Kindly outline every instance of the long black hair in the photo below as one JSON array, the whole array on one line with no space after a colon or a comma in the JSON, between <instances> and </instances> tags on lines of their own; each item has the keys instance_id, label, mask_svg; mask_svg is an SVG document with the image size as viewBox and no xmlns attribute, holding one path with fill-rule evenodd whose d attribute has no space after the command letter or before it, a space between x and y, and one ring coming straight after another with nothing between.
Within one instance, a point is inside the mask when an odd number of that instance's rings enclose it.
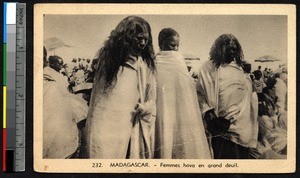
<instances>
[{"instance_id":1,"label":"long black hair","mask_svg":"<svg viewBox=\"0 0 300 178\"><path fill-rule=\"evenodd\" d=\"M237 47L237 52L236 63L240 66L242 66L242 63L244 59L243 51L239 42L236 37L231 34L223 34L216 39L210 50L210 61L211 59L217 68L222 64L225 62L226 54L223 49L224 46L228 46L230 42L231 41L235 42L235 43Z\"/></svg>"},{"instance_id":2,"label":"long black hair","mask_svg":"<svg viewBox=\"0 0 300 178\"><path fill-rule=\"evenodd\" d=\"M147 21L140 17L134 16L129 16L122 20L117 26L111 33L107 40L104 42L104 46L99 50L97 58L98 62L96 73L96 81L99 81L100 79L104 79L105 83L104 89L110 88L117 79L117 74L120 66L124 66L129 55L133 36L141 29L145 32L148 32L149 34L148 42L144 49L140 54L143 59L147 64L148 67L154 72L155 70L154 53L150 26Z\"/></svg>"}]
</instances>

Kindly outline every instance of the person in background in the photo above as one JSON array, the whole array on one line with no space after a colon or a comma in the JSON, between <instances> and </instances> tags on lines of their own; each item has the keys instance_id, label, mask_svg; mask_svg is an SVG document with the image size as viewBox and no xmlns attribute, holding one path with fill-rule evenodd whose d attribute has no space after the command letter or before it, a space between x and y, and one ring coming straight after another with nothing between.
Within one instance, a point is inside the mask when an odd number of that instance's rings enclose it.
<instances>
[{"instance_id":1,"label":"person in background","mask_svg":"<svg viewBox=\"0 0 300 178\"><path fill-rule=\"evenodd\" d=\"M49 56L49 67L45 67L44 70L44 77L46 77L53 78L63 90L68 89L68 85L69 85L67 78L63 76L60 72L63 67L63 65L64 63L62 58L56 55L52 56Z\"/></svg>"},{"instance_id":2,"label":"person in background","mask_svg":"<svg viewBox=\"0 0 300 178\"><path fill-rule=\"evenodd\" d=\"M84 83L85 79L85 75L84 71L82 67L78 68L75 68L73 75L73 81L75 82L74 86L80 85L80 84Z\"/></svg>"},{"instance_id":3,"label":"person in background","mask_svg":"<svg viewBox=\"0 0 300 178\"><path fill-rule=\"evenodd\" d=\"M262 99L263 92L263 88L267 87L266 86L266 84L261 80L262 76L262 73L258 70L257 70L253 72L254 78L253 85L258 97L258 100L261 101Z\"/></svg>"},{"instance_id":4,"label":"person in background","mask_svg":"<svg viewBox=\"0 0 300 178\"><path fill-rule=\"evenodd\" d=\"M288 79L287 74L287 69L286 65L282 64L284 65L279 65L279 69L274 73L279 73L280 75L280 77L285 83L287 86L287 77Z\"/></svg>"},{"instance_id":5,"label":"person in background","mask_svg":"<svg viewBox=\"0 0 300 178\"><path fill-rule=\"evenodd\" d=\"M272 69L270 67L268 70L268 75L269 79L270 77L274 77L274 73Z\"/></svg>"},{"instance_id":6,"label":"person in background","mask_svg":"<svg viewBox=\"0 0 300 178\"><path fill-rule=\"evenodd\" d=\"M262 71L261 70L261 66L258 66L258 70Z\"/></svg>"},{"instance_id":7,"label":"person in background","mask_svg":"<svg viewBox=\"0 0 300 178\"><path fill-rule=\"evenodd\" d=\"M287 87L285 83L280 77L281 74L280 73L276 73L274 76L275 80L276 78L275 93L277 97L276 105L278 109L281 114L285 113L286 111L287 105L286 107L287 101Z\"/></svg>"},{"instance_id":8,"label":"person in background","mask_svg":"<svg viewBox=\"0 0 300 178\"><path fill-rule=\"evenodd\" d=\"M260 159L282 159L286 158L287 150L287 135L286 118L286 114L277 112L279 111L275 103L277 99L273 100L272 94L271 93L274 89L277 82L274 77L269 77L267 85L263 90L263 95L261 103L259 106L260 107L259 114L259 128L258 143L257 147L251 151L253 156Z\"/></svg>"},{"instance_id":9,"label":"person in background","mask_svg":"<svg viewBox=\"0 0 300 178\"><path fill-rule=\"evenodd\" d=\"M85 68L85 58L78 58L81 60L78 60L78 66L79 70L83 70L84 72Z\"/></svg>"},{"instance_id":10,"label":"person in background","mask_svg":"<svg viewBox=\"0 0 300 178\"><path fill-rule=\"evenodd\" d=\"M160 31L158 39L160 50L156 56L157 64L157 74L156 78L157 82L157 98L156 102L157 108L155 135L155 158L168 159L210 159L211 155L204 129L201 113L197 99L197 95L194 83L188 72L183 56L178 52L180 36L173 28L165 28Z\"/></svg>"},{"instance_id":11,"label":"person in background","mask_svg":"<svg viewBox=\"0 0 300 178\"><path fill-rule=\"evenodd\" d=\"M265 83L266 83L269 76L268 68L265 68L263 72L263 78Z\"/></svg>"},{"instance_id":12,"label":"person in background","mask_svg":"<svg viewBox=\"0 0 300 178\"><path fill-rule=\"evenodd\" d=\"M90 63L90 59L89 58L85 61L89 64Z\"/></svg>"},{"instance_id":13,"label":"person in background","mask_svg":"<svg viewBox=\"0 0 300 178\"><path fill-rule=\"evenodd\" d=\"M209 138L213 151L215 159L247 159L252 158L250 152L250 148L256 148L257 144L258 127L257 112L253 109L257 108L257 103L252 92L252 84L248 77L243 73L242 64L244 59L242 47L236 37L231 34L223 34L216 39L210 50L210 60L206 62L201 66L199 74L199 79L197 83L198 98L208 133L210 134Z\"/></svg>"},{"instance_id":14,"label":"person in background","mask_svg":"<svg viewBox=\"0 0 300 178\"><path fill-rule=\"evenodd\" d=\"M87 63L85 58L83 58L80 65L81 68L85 73L87 68Z\"/></svg>"},{"instance_id":15,"label":"person in background","mask_svg":"<svg viewBox=\"0 0 300 178\"><path fill-rule=\"evenodd\" d=\"M43 68L47 67L48 65L47 55L47 51L45 47L43 47Z\"/></svg>"},{"instance_id":16,"label":"person in background","mask_svg":"<svg viewBox=\"0 0 300 178\"><path fill-rule=\"evenodd\" d=\"M74 57L71 62L71 63L68 64L68 75L71 80L73 74L74 68L76 68L78 66L77 61L76 57L75 59Z\"/></svg>"},{"instance_id":17,"label":"person in background","mask_svg":"<svg viewBox=\"0 0 300 178\"><path fill-rule=\"evenodd\" d=\"M97 59L93 59L91 64L91 68L87 75L86 79L85 77L85 82L88 83L93 83L95 75L96 69L97 69L98 59L96 58Z\"/></svg>"},{"instance_id":18,"label":"person in background","mask_svg":"<svg viewBox=\"0 0 300 178\"><path fill-rule=\"evenodd\" d=\"M251 73L251 64L245 61L243 61L242 64L242 69L243 69L245 74L250 75ZM259 71L260 69L260 65L258 69Z\"/></svg>"},{"instance_id":19,"label":"person in background","mask_svg":"<svg viewBox=\"0 0 300 178\"><path fill-rule=\"evenodd\" d=\"M87 108L81 100L77 98L72 94L68 90L68 82L66 77L59 73L63 65L63 59L58 56L49 56L49 67L44 67L43 99L43 158L54 158L58 159L65 158L73 158L77 156L79 152L80 142L80 130L77 126L77 122L78 123L86 118L87 112Z\"/></svg>"},{"instance_id":20,"label":"person in background","mask_svg":"<svg viewBox=\"0 0 300 178\"><path fill-rule=\"evenodd\" d=\"M88 58L86 61L85 72L87 75L90 71L91 73L92 68L91 70L91 64L92 66L91 60Z\"/></svg>"},{"instance_id":21,"label":"person in background","mask_svg":"<svg viewBox=\"0 0 300 178\"><path fill-rule=\"evenodd\" d=\"M151 139L151 131L154 124L155 118L153 114L155 115L155 66L151 30L150 25L142 18L135 16L129 16L121 21L111 33L104 45L99 51L97 58L99 60L94 80L87 121L86 125L87 129L86 137L87 141L87 158L110 159L121 159L130 158L134 159L153 158L153 153Z\"/></svg>"},{"instance_id":22,"label":"person in background","mask_svg":"<svg viewBox=\"0 0 300 178\"><path fill-rule=\"evenodd\" d=\"M61 70L59 71L67 80L68 82L70 80L69 76L67 75L69 75L68 70L68 66L65 62L65 64L63 64Z\"/></svg>"}]
</instances>

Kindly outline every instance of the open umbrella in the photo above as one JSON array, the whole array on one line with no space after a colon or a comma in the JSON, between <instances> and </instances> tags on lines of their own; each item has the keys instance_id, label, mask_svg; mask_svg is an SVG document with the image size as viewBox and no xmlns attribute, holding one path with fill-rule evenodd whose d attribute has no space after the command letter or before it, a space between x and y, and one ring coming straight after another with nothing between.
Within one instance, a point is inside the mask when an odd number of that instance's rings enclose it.
<instances>
[{"instance_id":1,"label":"open umbrella","mask_svg":"<svg viewBox=\"0 0 300 178\"><path fill-rule=\"evenodd\" d=\"M265 67L269 68L269 66L275 67L276 64L272 62L282 61L281 60L270 55L264 55L266 56L259 57L259 58L255 60L255 62L266 63ZM272 65L270 64L273 63Z\"/></svg>"},{"instance_id":2,"label":"open umbrella","mask_svg":"<svg viewBox=\"0 0 300 178\"><path fill-rule=\"evenodd\" d=\"M261 63L268 62L272 62L279 61L281 60L269 55L264 55L266 56L263 56L255 60L255 62L263 62Z\"/></svg>"},{"instance_id":3,"label":"open umbrella","mask_svg":"<svg viewBox=\"0 0 300 178\"><path fill-rule=\"evenodd\" d=\"M55 50L61 47L72 47L72 46L65 43L60 39L55 37L51 37L53 38L49 38L45 40L44 39L44 44L45 48L49 51L54 51L55 54Z\"/></svg>"}]
</instances>

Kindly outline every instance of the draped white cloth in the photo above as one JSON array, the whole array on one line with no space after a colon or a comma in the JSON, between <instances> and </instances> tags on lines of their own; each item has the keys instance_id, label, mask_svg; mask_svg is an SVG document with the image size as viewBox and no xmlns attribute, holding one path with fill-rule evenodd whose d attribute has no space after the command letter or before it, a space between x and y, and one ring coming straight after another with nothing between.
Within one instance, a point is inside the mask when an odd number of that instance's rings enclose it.
<instances>
[{"instance_id":1,"label":"draped white cloth","mask_svg":"<svg viewBox=\"0 0 300 178\"><path fill-rule=\"evenodd\" d=\"M257 144L258 128L257 111L258 113L257 102L257 97L252 92L251 80L235 62L228 64L223 64L217 70L211 60L204 63L201 67L199 74L199 79L197 84L198 96L201 108L203 109L203 114L210 109L214 109L217 115L225 118L229 120L231 124L228 133L224 137L242 146L255 148Z\"/></svg>"},{"instance_id":2,"label":"draped white cloth","mask_svg":"<svg viewBox=\"0 0 300 178\"><path fill-rule=\"evenodd\" d=\"M75 152L78 146L78 132L77 123L82 120L86 118L87 114L87 106L85 101L81 98L68 92L67 87L68 83L65 77L61 74L49 67L44 67L43 104L43 158L65 158L69 156Z\"/></svg>"},{"instance_id":3,"label":"draped white cloth","mask_svg":"<svg viewBox=\"0 0 300 178\"><path fill-rule=\"evenodd\" d=\"M287 86L283 80L279 78L276 78L275 92L277 97L278 97L276 104L277 107L280 113L284 113L285 112L287 107L286 108L287 100Z\"/></svg>"},{"instance_id":4,"label":"draped white cloth","mask_svg":"<svg viewBox=\"0 0 300 178\"><path fill-rule=\"evenodd\" d=\"M151 122L146 122L141 117L136 114L135 108L141 97L140 88L145 98L140 100L151 100L155 101L155 95L154 78L153 74L142 59L138 58L139 59L129 59L125 66L119 68L117 79L113 89L108 92L103 92L104 80L95 81L91 97L87 122L87 153L89 158L110 159L125 159L128 152L130 153L129 158L149 158L152 156L151 151L151 137L153 140L153 135L151 136L154 119L150 113L147 117L152 117L145 119ZM131 145L129 148L129 141Z\"/></svg>"},{"instance_id":5,"label":"draped white cloth","mask_svg":"<svg viewBox=\"0 0 300 178\"><path fill-rule=\"evenodd\" d=\"M195 83L188 73L184 59L180 53L176 51L161 51L156 55L157 65L157 78L156 76L157 84L157 114L155 132L156 130L155 143L155 158L170 159L210 159L211 155L205 133L200 109L197 98Z\"/></svg>"}]
</instances>

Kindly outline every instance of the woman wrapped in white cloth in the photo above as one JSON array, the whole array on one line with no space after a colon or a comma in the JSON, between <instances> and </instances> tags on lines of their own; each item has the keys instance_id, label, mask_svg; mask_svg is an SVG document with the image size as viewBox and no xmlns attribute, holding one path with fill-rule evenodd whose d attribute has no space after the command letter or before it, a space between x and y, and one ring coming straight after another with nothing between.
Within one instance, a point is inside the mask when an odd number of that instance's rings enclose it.
<instances>
[{"instance_id":1,"label":"woman wrapped in white cloth","mask_svg":"<svg viewBox=\"0 0 300 178\"><path fill-rule=\"evenodd\" d=\"M46 66L44 69L43 102L43 158L65 158L76 157L79 145L80 136L79 135L79 130L77 126L78 123L83 120L87 118L87 106L85 101L79 96L72 94L68 91L68 83L67 79L59 72L63 64L63 60L57 56L50 56L49 61L50 67Z\"/></svg>"},{"instance_id":2,"label":"woman wrapped in white cloth","mask_svg":"<svg viewBox=\"0 0 300 178\"><path fill-rule=\"evenodd\" d=\"M217 38L211 48L210 55L210 60L202 65L199 74L199 79L197 85L198 95L204 118L206 122L207 129L212 136L211 141L215 159L246 159L253 158L250 153L251 149L256 148L257 144L258 130L258 107L257 96L251 91L253 91L250 77L245 74L242 68L243 58L243 52L240 44L236 37L231 34L223 34Z\"/></svg>"},{"instance_id":3,"label":"woman wrapped in white cloth","mask_svg":"<svg viewBox=\"0 0 300 178\"><path fill-rule=\"evenodd\" d=\"M155 140L155 158L170 159L207 159L211 158L211 154L208 145L202 120L201 112L198 105L195 83L189 74L183 56L178 52L179 40L179 36L177 32L169 27L161 31L159 35L159 44L161 51L156 55L157 65L157 115L155 131L156 135Z\"/></svg>"},{"instance_id":4,"label":"woman wrapped in white cloth","mask_svg":"<svg viewBox=\"0 0 300 178\"><path fill-rule=\"evenodd\" d=\"M155 118L153 117L155 109L155 83L154 73L155 67L151 33L151 29L149 25L144 19L134 16L129 16L121 21L111 33L104 45L100 50L98 56L99 60L90 101L89 110L87 121L87 131L86 135L87 141L87 154L88 158L110 159L119 159L132 158L137 159L152 158L152 145L153 135L151 131Z\"/></svg>"}]
</instances>

